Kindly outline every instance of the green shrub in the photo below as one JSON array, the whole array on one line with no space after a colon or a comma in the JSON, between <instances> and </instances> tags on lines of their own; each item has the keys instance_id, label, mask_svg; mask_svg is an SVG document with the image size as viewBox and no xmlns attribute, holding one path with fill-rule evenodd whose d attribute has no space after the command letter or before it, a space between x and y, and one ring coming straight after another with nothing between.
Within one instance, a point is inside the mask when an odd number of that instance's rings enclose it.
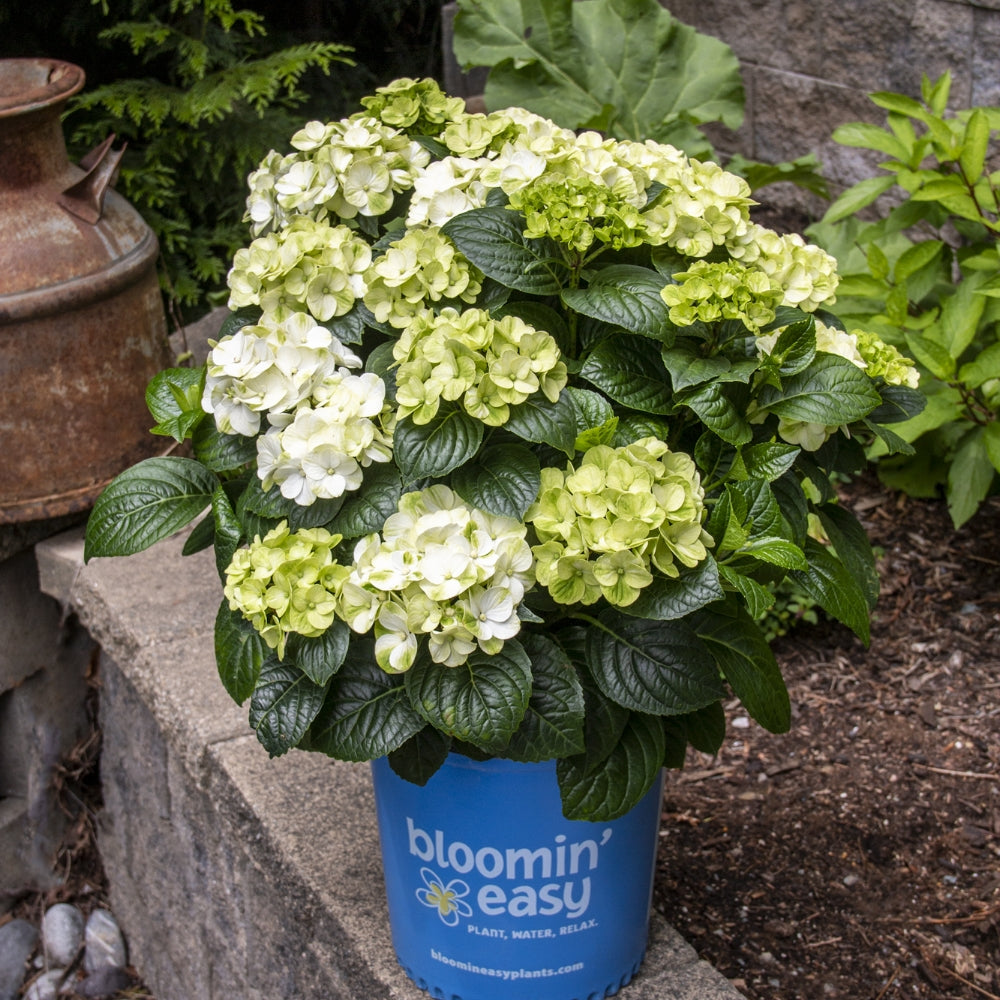
<instances>
[{"instance_id":1,"label":"green shrub","mask_svg":"<svg viewBox=\"0 0 1000 1000\"><path fill-rule=\"evenodd\" d=\"M873 332L915 358L922 369L921 387L928 404L920 415L893 427L896 434L915 445L915 454L882 460L877 468L884 483L916 497L934 497L943 488L955 527L964 524L996 486L1000 460L1000 247L1000 171L991 169L988 154L1000 123L1000 109L979 107L948 113L949 73L932 83L924 76L921 101L888 91L871 94L872 101L887 112L886 128L866 123L846 124L835 131L834 138L843 145L872 150L885 155L880 174L861 181L843 193L808 234L838 258L842 278L834 311L849 330L856 326ZM873 455L884 454L884 447L877 445Z\"/></svg>"},{"instance_id":2,"label":"green shrub","mask_svg":"<svg viewBox=\"0 0 1000 1000\"><path fill-rule=\"evenodd\" d=\"M133 0L112 8L108 0L94 0L113 23L98 34L98 42L112 48L125 45L147 71L141 78L119 79L86 91L73 102L67 124L71 144L93 146L112 131L128 144L118 187L154 229L161 244L163 282L169 304L176 309L204 304L212 291L221 287L233 253L242 244L245 179L269 148L281 144L303 118L296 113L307 97L299 85L308 69L328 70L333 62L349 62L344 44L309 42L270 50L262 16L250 10L235 10L230 0Z\"/></svg>"}]
</instances>

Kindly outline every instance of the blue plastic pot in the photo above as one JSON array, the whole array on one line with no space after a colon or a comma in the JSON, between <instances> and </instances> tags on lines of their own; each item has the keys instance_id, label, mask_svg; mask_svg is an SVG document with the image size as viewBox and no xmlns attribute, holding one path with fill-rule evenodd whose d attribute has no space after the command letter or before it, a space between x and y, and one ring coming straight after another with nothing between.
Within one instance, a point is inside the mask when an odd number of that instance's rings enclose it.
<instances>
[{"instance_id":1,"label":"blue plastic pot","mask_svg":"<svg viewBox=\"0 0 1000 1000\"><path fill-rule=\"evenodd\" d=\"M634 810L622 818L604 823L569 821L562 814L554 763L524 764L501 760L478 762L453 754L423 788L397 777L383 758L372 763L393 943L401 965L414 982L438 1000L595 1000L615 994L637 972L646 948L662 786L658 781Z\"/></svg>"}]
</instances>

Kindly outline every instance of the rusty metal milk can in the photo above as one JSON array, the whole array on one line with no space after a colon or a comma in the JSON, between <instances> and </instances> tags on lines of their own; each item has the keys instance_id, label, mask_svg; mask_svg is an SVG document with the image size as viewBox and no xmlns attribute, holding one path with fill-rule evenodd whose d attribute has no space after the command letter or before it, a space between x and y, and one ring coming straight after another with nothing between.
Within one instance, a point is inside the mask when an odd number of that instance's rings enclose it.
<instances>
[{"instance_id":1,"label":"rusty metal milk can","mask_svg":"<svg viewBox=\"0 0 1000 1000\"><path fill-rule=\"evenodd\" d=\"M150 378L171 360L155 266L158 250L155 236L133 208L110 188L121 153L112 151L110 138L75 166L68 159L59 117L67 99L83 87L84 71L73 64L47 59L0 59L0 524L50 518L87 509L112 476L138 460L164 450L169 441L148 434L152 421L144 403L144 389Z\"/></svg>"}]
</instances>

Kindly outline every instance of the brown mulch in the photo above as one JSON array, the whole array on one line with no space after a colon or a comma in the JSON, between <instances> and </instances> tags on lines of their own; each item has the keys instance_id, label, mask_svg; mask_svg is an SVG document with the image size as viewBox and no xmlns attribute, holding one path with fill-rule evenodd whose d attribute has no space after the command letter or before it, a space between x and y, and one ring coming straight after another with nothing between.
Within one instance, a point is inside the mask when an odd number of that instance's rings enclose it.
<instances>
[{"instance_id":1,"label":"brown mulch","mask_svg":"<svg viewBox=\"0 0 1000 1000\"><path fill-rule=\"evenodd\" d=\"M769 735L732 705L726 741L715 758L693 753L686 770L668 775L655 905L703 957L753 1000L895 1000L899 998L1000 999L1000 498L993 498L957 533L943 503L897 497L866 478L848 489L843 501L854 509L883 555L879 559L882 589L868 649L836 622L798 628L774 646L794 702L792 731L780 736Z\"/></svg>"}]
</instances>

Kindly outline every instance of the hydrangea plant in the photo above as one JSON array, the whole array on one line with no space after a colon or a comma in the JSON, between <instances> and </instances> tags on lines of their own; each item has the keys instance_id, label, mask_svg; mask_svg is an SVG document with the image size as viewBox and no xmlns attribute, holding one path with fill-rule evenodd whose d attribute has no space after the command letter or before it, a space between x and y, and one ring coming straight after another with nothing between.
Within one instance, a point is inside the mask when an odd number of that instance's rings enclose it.
<instances>
[{"instance_id":1,"label":"hydrangea plant","mask_svg":"<svg viewBox=\"0 0 1000 1000\"><path fill-rule=\"evenodd\" d=\"M666 766L682 766L687 745L713 753L725 736L724 702L733 699L772 732L788 729L791 708L780 670L755 621L772 600L770 586L785 577L866 641L878 583L866 535L830 487L832 474L858 470L873 439L905 448L888 426L919 409L912 364L869 332L845 332L827 312L838 286L833 259L818 248L754 225L745 181L666 145L575 134L520 109L475 116L428 81L400 80L364 101L364 110L339 123L308 125L250 176L247 216L252 241L236 255L229 278L232 308L204 367L163 371L147 391L157 432L190 441L190 456L152 458L122 473L100 496L87 527L86 558L137 552L197 519L184 551L213 545L224 591L214 637L220 677L272 756L298 747L357 762L387 755L398 774L425 783L450 751L528 761L556 760L565 814L607 820L628 811Z\"/></svg>"}]
</instances>

